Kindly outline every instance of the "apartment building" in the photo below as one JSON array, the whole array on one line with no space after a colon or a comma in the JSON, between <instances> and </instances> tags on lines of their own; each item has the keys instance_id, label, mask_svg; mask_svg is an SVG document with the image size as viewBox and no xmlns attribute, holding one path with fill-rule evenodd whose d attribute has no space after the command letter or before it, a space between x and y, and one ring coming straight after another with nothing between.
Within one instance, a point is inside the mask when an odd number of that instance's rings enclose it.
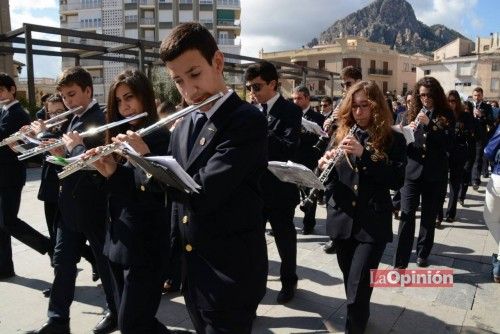
<instances>
[{"instance_id":1,"label":"apartment building","mask_svg":"<svg viewBox=\"0 0 500 334\"><path fill-rule=\"evenodd\" d=\"M360 68L364 79L375 81L384 92L389 91L398 94L403 94L416 83L416 68L419 64L429 61L430 57L421 54L407 55L398 53L387 45L371 42L367 38L359 36L349 36L335 39L332 44L318 45L311 48L303 48L294 50L273 52L261 52L260 57L267 60L290 62L300 65L314 67L340 73L343 68L350 65ZM306 83L314 95L324 95L330 93L331 82L312 78ZM282 84L284 94L291 94L292 89L302 80L284 80ZM341 95L340 81L333 82L335 96Z\"/></svg>"},{"instance_id":2,"label":"apartment building","mask_svg":"<svg viewBox=\"0 0 500 334\"><path fill-rule=\"evenodd\" d=\"M475 43L466 39L459 38L434 51L434 60L420 65L417 69L417 79L427 75L432 76L439 80L445 92L453 89L458 91L463 98L471 96L474 88L478 86L482 87L486 99L500 99L500 33L492 33L489 37L477 37Z\"/></svg>"},{"instance_id":3,"label":"apartment building","mask_svg":"<svg viewBox=\"0 0 500 334\"><path fill-rule=\"evenodd\" d=\"M241 9L240 0L60 0L60 28L66 28L118 36L155 41L160 41L166 37L175 26L183 22L196 21L206 26L217 39L220 49L224 52L235 54L240 54L241 49L240 38L241 27L240 20ZM99 103L105 103L107 88L114 77L126 67L131 65L116 62L82 59L79 63L90 72L94 79L94 94ZM71 37L62 37L62 42L110 46L114 45L109 42L101 42ZM74 59L63 59L62 64L63 68L74 65Z\"/></svg>"}]
</instances>

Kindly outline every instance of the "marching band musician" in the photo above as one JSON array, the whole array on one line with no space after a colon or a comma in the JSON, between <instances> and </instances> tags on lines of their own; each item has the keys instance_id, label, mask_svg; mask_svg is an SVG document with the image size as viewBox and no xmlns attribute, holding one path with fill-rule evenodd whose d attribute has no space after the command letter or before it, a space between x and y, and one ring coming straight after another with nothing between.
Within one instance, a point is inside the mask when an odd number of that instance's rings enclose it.
<instances>
[{"instance_id":1,"label":"marching band musician","mask_svg":"<svg viewBox=\"0 0 500 334\"><path fill-rule=\"evenodd\" d=\"M198 109L179 122L172 134L169 151L182 167L201 187L198 193L184 194L167 186L168 194L173 202L172 217L178 224L181 237L183 267L182 272L182 290L188 312L197 333L250 333L258 305L266 292L267 274L267 251L262 220L262 204L259 181L267 165L267 131L265 119L257 109L242 100L232 91L227 89L223 76L224 56L210 32L197 22L179 24L162 43L160 49L160 57L186 103L192 105L220 92L225 93L218 101ZM143 173L140 182L145 188L158 186L158 180Z\"/></svg>"},{"instance_id":2,"label":"marching band musician","mask_svg":"<svg viewBox=\"0 0 500 334\"><path fill-rule=\"evenodd\" d=\"M462 191L460 188L464 186L465 176L467 169L466 165L469 159L471 152L475 150L474 131L474 119L471 113L465 113L459 94L456 90L451 90L448 94L447 98L455 118L454 141L453 149L450 153L449 165L450 173L449 181L450 189L449 200L445 218L447 222L452 222L455 220L457 204L459 199L459 195Z\"/></svg>"},{"instance_id":3,"label":"marching band musician","mask_svg":"<svg viewBox=\"0 0 500 334\"><path fill-rule=\"evenodd\" d=\"M169 251L168 237L170 233L170 223L169 211L165 205L165 192L145 191L144 187L136 186L133 166L128 163L119 166L111 154L95 162L94 166L107 178L108 208L110 219L107 229L104 253L109 260L118 315L118 328L123 333L169 333L168 329L155 317L159 305ZM149 115L144 119L134 120L119 127L108 130L106 143L109 144L113 141L128 142L136 148L139 154L166 155L170 136L168 129L164 127L144 137L141 145L137 147L138 136L134 131L152 124L159 119L154 103L154 93L150 80L139 70L126 70L116 77L109 90L106 118L109 123L145 112ZM99 153L99 147L86 152L88 156Z\"/></svg>"},{"instance_id":4,"label":"marching band musician","mask_svg":"<svg viewBox=\"0 0 500 334\"><path fill-rule=\"evenodd\" d=\"M106 203L103 189L104 179L97 171L80 171L61 181L59 197L59 207L61 214L57 223L56 242L54 257L54 278L49 299L48 320L40 329L29 333L44 334L65 334L70 332L70 306L73 300L77 273L77 264L80 259L81 249L87 239L93 252L104 291L109 311L93 330L95 334L109 333L116 328L116 310L114 302L109 266L103 254L105 231ZM82 105L83 110L75 113L68 127L68 132L61 137L65 147L53 149L52 154L58 156L73 157L83 153L89 148L102 145L104 141L104 137L97 135L82 139L79 134L85 130L105 123L105 116L93 96L93 89L92 78L89 72L80 67L72 67L64 70L58 79L56 88L61 95L66 106L71 109Z\"/></svg>"},{"instance_id":5,"label":"marching band musician","mask_svg":"<svg viewBox=\"0 0 500 334\"><path fill-rule=\"evenodd\" d=\"M439 82L434 77L424 77L416 83L411 105L407 113L407 118L410 127L414 129L415 142L408 144L408 163L406 167L405 182L401 192L401 211L399 231L399 238L394 257L394 268L405 269L408 265L412 249L415 230L415 214L422 196L420 228L417 244L417 265L423 267L428 266L428 259L434 242L435 221L439 207L439 200L443 183L447 179L448 166L449 146L452 141L452 130L454 126L454 118L447 101L446 96Z\"/></svg>"},{"instance_id":6,"label":"marching band musician","mask_svg":"<svg viewBox=\"0 0 500 334\"><path fill-rule=\"evenodd\" d=\"M317 166L317 162L323 152L319 152L314 146L318 142L319 136L314 133L308 132L302 126L300 136L300 143L293 161L304 165L313 171ZM294 103L302 109L302 116L305 120L312 121L322 128L325 120L323 115L313 110L310 105L310 92L308 88L302 85L295 88L292 95ZM314 200L312 205L304 213L302 234L307 235L312 233L316 224L315 214L316 215L317 200ZM300 190L304 192L303 196L308 196L310 189L306 188Z\"/></svg>"},{"instance_id":7,"label":"marching band musician","mask_svg":"<svg viewBox=\"0 0 500 334\"><path fill-rule=\"evenodd\" d=\"M0 193L0 281L15 276L14 267L12 259L11 236L17 239L42 254L52 252L50 240L17 217L20 205L21 197L21 193L26 180L26 165L22 162L18 161L16 153L8 146L0 147ZM5 73L0 73L0 100L4 104L0 109L0 141L17 132L21 127L30 123L29 116L16 99L17 88L13 79Z\"/></svg>"},{"instance_id":8,"label":"marching band musician","mask_svg":"<svg viewBox=\"0 0 500 334\"><path fill-rule=\"evenodd\" d=\"M57 174L60 168L56 165L49 162L43 159L39 192L38 193L38 199L44 202L44 210L46 221L51 243L52 250L54 249L56 241L57 220L60 213L58 205L60 183ZM65 133L68 126L67 122L55 127L48 129L43 120L38 120L31 123L31 128L34 134L37 138L42 140L52 138L59 138ZM53 94L46 97L44 113L47 120L60 114L67 110L63 102L62 97L58 94ZM81 255L92 265L92 277L93 281L97 281L99 277L97 269L95 265L95 259L91 249L88 245L84 245L81 251ZM49 289L42 291L47 298L51 294ZM53 261L51 256L51 262Z\"/></svg>"},{"instance_id":9,"label":"marching band musician","mask_svg":"<svg viewBox=\"0 0 500 334\"><path fill-rule=\"evenodd\" d=\"M295 156L299 145L302 113L298 106L284 98L278 91L278 72L273 64L265 60L256 64L250 65L245 72L246 87L250 92L252 99L260 104L262 114L266 116L268 133L267 148L269 161L285 161L292 160ZM263 212L263 226L269 221L281 260L280 273L280 279L282 287L276 299L279 304L285 304L294 298L298 280L297 271L297 235L294 223L295 208L300 201L298 187L294 184L281 181L267 169L263 175L260 184L262 188L264 205Z\"/></svg>"},{"instance_id":10,"label":"marching band musician","mask_svg":"<svg viewBox=\"0 0 500 334\"><path fill-rule=\"evenodd\" d=\"M326 184L325 197L327 204L327 232L336 245L338 262L343 274L347 303L346 333L363 333L369 317L369 303L373 289L370 285L370 270L378 267L387 242L392 242L392 208L390 189L398 189L404 181L404 169L406 162L406 150L404 136L391 130L392 114L379 87L373 82L362 81L355 84L348 90L340 108L338 116L338 128L335 136L332 140L334 149L327 151L319 161L320 170L327 168L330 160L335 154L335 150L342 150L342 156L335 165ZM354 134L348 134L355 127Z\"/></svg>"}]
</instances>

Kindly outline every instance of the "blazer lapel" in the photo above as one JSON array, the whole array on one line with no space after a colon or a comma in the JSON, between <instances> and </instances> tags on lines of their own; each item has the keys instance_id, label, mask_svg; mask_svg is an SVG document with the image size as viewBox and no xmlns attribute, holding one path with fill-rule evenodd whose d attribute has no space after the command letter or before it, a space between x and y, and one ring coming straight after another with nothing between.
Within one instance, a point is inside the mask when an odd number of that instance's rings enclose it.
<instances>
[{"instance_id":1,"label":"blazer lapel","mask_svg":"<svg viewBox=\"0 0 500 334\"><path fill-rule=\"evenodd\" d=\"M185 167L187 163L188 157L187 150L189 131L191 121L191 117L189 113L189 115L185 116L183 120L178 124L178 128L175 130L178 134L177 151L178 149L180 161L177 162L186 169Z\"/></svg>"},{"instance_id":2,"label":"blazer lapel","mask_svg":"<svg viewBox=\"0 0 500 334\"><path fill-rule=\"evenodd\" d=\"M215 124L209 119L204 126L200 132L193 146L191 153L187 160L186 171L206 147L208 147L210 143L217 131ZM185 144L184 149L187 156L187 146Z\"/></svg>"}]
</instances>

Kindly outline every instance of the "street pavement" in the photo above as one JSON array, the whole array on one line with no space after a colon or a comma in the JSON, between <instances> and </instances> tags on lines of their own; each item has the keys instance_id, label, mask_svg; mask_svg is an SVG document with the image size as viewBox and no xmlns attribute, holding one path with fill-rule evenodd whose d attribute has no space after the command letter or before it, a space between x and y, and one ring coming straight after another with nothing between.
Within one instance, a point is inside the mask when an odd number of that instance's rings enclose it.
<instances>
[{"instance_id":1,"label":"street pavement","mask_svg":"<svg viewBox=\"0 0 500 334\"><path fill-rule=\"evenodd\" d=\"M483 222L482 216L485 182L478 191L470 190L464 207L458 206L457 221L453 223L443 223L443 227L436 231L434 248L429 259L431 269L454 269L454 285L450 288L375 288L371 300L371 315L366 333L500 333L500 284L493 284L491 270L491 256L498 248ZM336 255L325 254L321 248L328 239L325 235L325 206L318 206L315 234L304 236L300 234L302 212L297 209L295 219L298 235L298 251L297 258L299 282L295 299L286 305L278 305L275 300L280 288L279 275L279 257L273 238L267 236L269 259L269 274L266 294L258 309L253 333L342 333L346 314L344 286ZM41 255L12 238L16 277L0 282L0 334L20 333L37 328L45 322L48 300L41 292L52 284L53 274L48 255ZM72 333L91 333L95 324L101 319L105 307L102 287L91 280L91 266L83 259L78 265L78 275L74 301L71 308L71 323ZM24 189L19 217L43 233L48 234L43 212L43 203L36 198L39 186L40 169L33 168L28 170L28 181ZM182 297L179 293L163 296L157 317L170 328L192 328ZM387 245L379 269L390 268L395 243ZM397 236L398 221L393 220L393 229L395 242ZM409 269L416 268L414 252Z\"/></svg>"}]
</instances>

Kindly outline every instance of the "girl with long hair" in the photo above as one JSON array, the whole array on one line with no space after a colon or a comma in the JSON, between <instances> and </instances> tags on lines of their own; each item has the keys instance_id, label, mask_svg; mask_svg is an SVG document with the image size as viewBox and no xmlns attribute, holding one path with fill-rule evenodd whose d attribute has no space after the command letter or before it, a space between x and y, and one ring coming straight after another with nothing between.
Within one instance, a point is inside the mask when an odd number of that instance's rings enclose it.
<instances>
[{"instance_id":1,"label":"girl with long hair","mask_svg":"<svg viewBox=\"0 0 500 334\"><path fill-rule=\"evenodd\" d=\"M329 150L319 161L320 170L327 168L332 158L341 152L342 158L335 164L326 185L325 198L327 202L327 232L337 248L337 258L343 274L347 300L346 333L361 333L365 330L369 315L369 306L372 290L370 286L370 270L378 267L387 242L392 242L392 208L390 189L398 190L404 181L404 168L406 161L405 137L391 129L393 119L387 103L379 87L373 82L362 81L353 85L347 93L338 113L338 128L332 144L333 149Z\"/></svg>"},{"instance_id":2,"label":"girl with long hair","mask_svg":"<svg viewBox=\"0 0 500 334\"><path fill-rule=\"evenodd\" d=\"M104 254L108 257L115 293L118 316L117 321L121 333L169 333L168 329L155 317L160 302L169 251L168 237L170 232L169 213L165 205L165 195L163 191L155 192L136 186L135 179L135 170L129 163L117 156L110 155L97 161L93 164L107 179L109 224L107 230L104 248ZM127 141L141 154L166 155L170 134L166 127L141 138L134 132L158 121L152 86L148 78L139 70L125 70L115 78L109 90L106 118L108 123L145 112L149 113L145 118L137 119L118 128L110 129L107 133L106 142L119 141ZM92 155L99 151L98 147L86 153Z\"/></svg>"},{"instance_id":3,"label":"girl with long hair","mask_svg":"<svg viewBox=\"0 0 500 334\"><path fill-rule=\"evenodd\" d=\"M415 215L422 196L420 228L417 244L417 266L428 266L427 258L430 254L434 241L435 221L439 208L439 200L441 196L441 192L435 189L442 189L448 173L448 157L452 140L452 129L454 129L454 118L443 89L438 81L432 77L424 77L417 82L413 91L412 102L407 114L407 120L414 131L415 141L409 144L407 148L408 159L405 176L405 182L401 192L401 214L399 232L399 237L394 258L394 267L399 268L407 268L412 250L415 230Z\"/></svg>"}]
</instances>

